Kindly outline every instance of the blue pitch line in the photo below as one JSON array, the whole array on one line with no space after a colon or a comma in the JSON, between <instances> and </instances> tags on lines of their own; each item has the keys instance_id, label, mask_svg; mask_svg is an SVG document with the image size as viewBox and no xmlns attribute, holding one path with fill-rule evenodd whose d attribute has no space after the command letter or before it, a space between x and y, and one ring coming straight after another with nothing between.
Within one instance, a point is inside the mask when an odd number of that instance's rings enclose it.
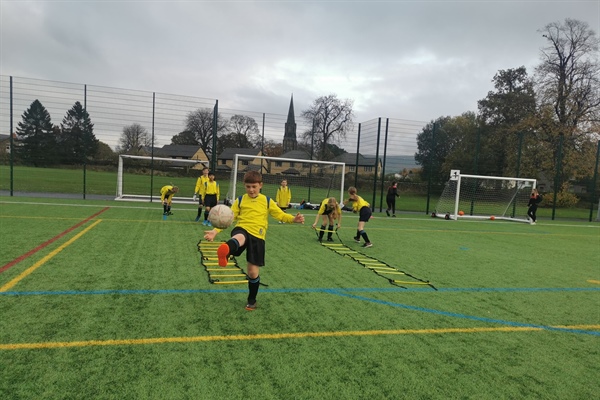
<instances>
[{"instance_id":1,"label":"blue pitch line","mask_svg":"<svg viewBox=\"0 0 600 400\"><path fill-rule=\"evenodd\" d=\"M591 292L600 291L600 287L580 288L440 288L436 292L429 288L394 288L309 288L271 289L265 288L261 289L261 293L305 293L362 292L372 293L387 292L426 292L430 293L447 292ZM0 292L0 295L7 296L25 296L48 295L111 295L115 294L128 295L169 294L224 293L247 293L247 288L242 289L157 289L153 290L145 289L124 289L102 290L80 291L73 290L59 291L12 291Z\"/></svg>"},{"instance_id":2,"label":"blue pitch line","mask_svg":"<svg viewBox=\"0 0 600 400\"><path fill-rule=\"evenodd\" d=\"M596 336L600 336L600 332L575 329L563 328L542 325L523 323L467 315L414 306L369 298L350 294L340 290L332 289L328 293L335 295L384 305L411 310L414 311L425 312L449 317L467 319L482 322L499 324L517 327L522 327L537 328L546 330L573 333L584 334Z\"/></svg>"}]
</instances>

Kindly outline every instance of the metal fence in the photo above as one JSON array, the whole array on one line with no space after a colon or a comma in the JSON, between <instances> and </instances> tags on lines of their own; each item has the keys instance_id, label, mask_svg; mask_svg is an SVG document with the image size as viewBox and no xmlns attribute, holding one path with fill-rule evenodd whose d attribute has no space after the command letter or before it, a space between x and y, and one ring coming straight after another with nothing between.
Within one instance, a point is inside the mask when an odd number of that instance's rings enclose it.
<instances>
[{"instance_id":1,"label":"metal fence","mask_svg":"<svg viewBox=\"0 0 600 400\"><path fill-rule=\"evenodd\" d=\"M184 131L187 114L200 109L215 110L224 122L235 116L245 116L256 120L261 138L259 148L267 141L282 143L288 114L280 114L220 108L218 99L203 98L99 86L14 77L0 75L0 138L9 138L34 100L39 100L51 115L53 125L59 125L69 109L78 101L84 106L94 125L94 134L97 139L114 149L118 146L124 127L137 123L150 133L152 148L170 144L172 137ZM433 157L427 161L428 165L417 165L415 155L419 150L416 137L432 122L406 120L382 117L360 122L338 146L354 155L379 160L368 173L359 173L358 168L346 178L347 186L356 186L377 212L385 209L385 192L391 181L398 181L400 194L421 199L417 206L411 205L405 209L429 214L445 183L430 174L420 174L421 168L428 166L430 171L446 161ZM60 184L62 192L84 199L91 196L113 196L116 183L117 155L113 154L105 159L95 159L84 165L59 166L55 168L71 170L68 181ZM20 166L13 170L10 155L6 150L8 141L4 140L0 149L0 190L4 193L52 193L57 185L53 180L53 168L28 168ZM502 145L508 148L512 177L536 177L523 175L534 167L526 164L536 157L528 153L532 149L523 144L526 138L515 136ZM477 173L482 170L491 171L481 149L488 147L485 137L478 137L462 165L453 167L465 173ZM598 204L598 157L600 149L598 145L594 174L589 180L575 188L583 204L589 204L590 218ZM559 157L542 178L545 191L553 198L552 218L561 215L556 213L558 187L563 177ZM311 123L302 119L296 111L297 137L299 141L305 132L311 132ZM189 177L194 178L197 171L188 171ZM561 154L562 148L559 143L555 153ZM404 204L401 199L398 205L401 211Z\"/></svg>"}]
</instances>

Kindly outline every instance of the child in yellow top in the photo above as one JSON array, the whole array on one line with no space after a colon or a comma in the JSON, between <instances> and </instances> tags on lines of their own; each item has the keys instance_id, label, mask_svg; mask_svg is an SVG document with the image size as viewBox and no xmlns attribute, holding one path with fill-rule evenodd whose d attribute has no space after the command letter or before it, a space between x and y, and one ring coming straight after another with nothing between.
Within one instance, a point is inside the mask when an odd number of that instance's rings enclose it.
<instances>
[{"instance_id":1,"label":"child in yellow top","mask_svg":"<svg viewBox=\"0 0 600 400\"><path fill-rule=\"evenodd\" d=\"M289 188L287 180L282 180L280 186L277 191L276 196L276 202L279 207L283 210L288 209L290 204L292 195L291 194L291 189Z\"/></svg>"},{"instance_id":2,"label":"child in yellow top","mask_svg":"<svg viewBox=\"0 0 600 400\"><path fill-rule=\"evenodd\" d=\"M331 242L333 241L332 234L333 234L334 222L336 219L338 222L338 229L341 225L342 212L341 207L337 201L334 197L330 197L323 200L317 214L315 221L311 227L316 228L317 223L320 216L322 217L322 222L319 233L319 241L321 242L323 238L325 230L326 223L328 222L328 228L327 230L328 234L327 241Z\"/></svg>"},{"instance_id":3,"label":"child in yellow top","mask_svg":"<svg viewBox=\"0 0 600 400\"><path fill-rule=\"evenodd\" d=\"M203 187L201 189L202 201L205 207L204 218L203 225L212 226L208 218L209 213L213 206L217 206L220 195L220 191L219 184L215 180L215 175L212 171L208 173L209 180L205 182Z\"/></svg>"},{"instance_id":4,"label":"child in yellow top","mask_svg":"<svg viewBox=\"0 0 600 400\"><path fill-rule=\"evenodd\" d=\"M371 218L372 212L370 208L370 204L361 197L357 195L357 190L355 187L351 187L348 189L349 199L344 202L345 206L349 202L351 202L354 213L359 213L359 220L357 228L357 233L354 238L355 242L360 243L361 236L365 241L363 247L372 247L373 245L370 241L366 232L364 229L365 224Z\"/></svg>"},{"instance_id":5,"label":"child in yellow top","mask_svg":"<svg viewBox=\"0 0 600 400\"><path fill-rule=\"evenodd\" d=\"M171 211L171 206L173 195L179 191L179 188L176 186L170 185L166 185L161 188L160 192L161 196L161 202L163 205L163 214L164 216L168 215L172 215Z\"/></svg>"},{"instance_id":6,"label":"child in yellow top","mask_svg":"<svg viewBox=\"0 0 600 400\"><path fill-rule=\"evenodd\" d=\"M226 267L230 255L239 256L246 250L248 285L249 293L247 301L246 310L252 311L256 309L256 299L260 283L260 267L264 266L265 252L265 240L269 214L278 220L289 223L304 223L304 216L299 213L294 216L285 213L271 200L260 192L263 186L262 175L256 171L248 171L244 177L244 184L246 193L234 200L231 208L237 223L231 233L230 239L225 243L219 246L217 253L219 266ZM205 232L204 239L212 242L221 230L215 229Z\"/></svg>"},{"instance_id":7,"label":"child in yellow top","mask_svg":"<svg viewBox=\"0 0 600 400\"><path fill-rule=\"evenodd\" d=\"M201 194L204 183L209 181L208 172L209 174L209 169L205 167L202 171L202 174L197 180L194 191L193 199L195 202L197 197L199 202L198 205L198 209L197 216L195 220L197 223L200 219L202 214L203 202L203 198Z\"/></svg>"}]
</instances>

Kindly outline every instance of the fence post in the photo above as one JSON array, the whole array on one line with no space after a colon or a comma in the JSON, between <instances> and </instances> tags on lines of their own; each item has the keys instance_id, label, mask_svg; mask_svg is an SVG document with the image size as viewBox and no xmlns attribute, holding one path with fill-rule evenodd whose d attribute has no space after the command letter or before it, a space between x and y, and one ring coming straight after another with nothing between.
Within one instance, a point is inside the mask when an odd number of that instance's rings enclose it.
<instances>
[{"instance_id":1,"label":"fence post","mask_svg":"<svg viewBox=\"0 0 600 400\"><path fill-rule=\"evenodd\" d=\"M13 192L14 186L13 187L14 181L14 161L13 157L14 151L14 142L13 137L14 133L13 128L13 78L14 77L10 76L10 101L9 99L10 107L10 136L9 140L10 152L10 194L11 198L14 194Z\"/></svg>"},{"instance_id":2,"label":"fence post","mask_svg":"<svg viewBox=\"0 0 600 400\"><path fill-rule=\"evenodd\" d=\"M379 148L380 143L381 125L381 117L378 118L377 137L376 144L375 167L373 185L373 200L371 204L373 210L375 209L376 197L377 176L378 170Z\"/></svg>"},{"instance_id":3,"label":"fence post","mask_svg":"<svg viewBox=\"0 0 600 400\"><path fill-rule=\"evenodd\" d=\"M593 217L593 210L595 202L596 196L596 184L598 177L598 171L600 156L600 139L597 143L597 150L596 159L593 178L592 187L591 200L590 198L591 203L590 207L589 222L591 222ZM600 206L599 209L600 211Z\"/></svg>"},{"instance_id":4,"label":"fence post","mask_svg":"<svg viewBox=\"0 0 600 400\"><path fill-rule=\"evenodd\" d=\"M518 143L518 150L517 157L516 172L515 177L518 178L520 177L520 167L522 151L523 136L523 132L519 132L518 135L519 140ZM512 217L514 218L516 214L516 201L517 200L513 201L512 213Z\"/></svg>"},{"instance_id":5,"label":"fence post","mask_svg":"<svg viewBox=\"0 0 600 400\"><path fill-rule=\"evenodd\" d=\"M218 117L218 101L216 99L213 114L213 133L211 163L211 170L216 172L217 160L217 153L216 155L217 147L217 139ZM235 165L234 168L235 170Z\"/></svg>"},{"instance_id":6,"label":"fence post","mask_svg":"<svg viewBox=\"0 0 600 400\"><path fill-rule=\"evenodd\" d=\"M150 202L153 203L153 191L154 193L153 187L154 165L154 159L155 137L155 132L154 128L155 124L155 92L153 92L152 115L151 141L151 149L150 172Z\"/></svg>"},{"instance_id":7,"label":"fence post","mask_svg":"<svg viewBox=\"0 0 600 400\"><path fill-rule=\"evenodd\" d=\"M556 166L556 170L554 184L554 191L553 200L552 215L551 219L555 221L556 204L557 200L557 196L559 188L557 187L561 184L559 175L562 168L562 155L564 135L563 133L560 133L559 138L559 146L557 159Z\"/></svg>"},{"instance_id":8,"label":"fence post","mask_svg":"<svg viewBox=\"0 0 600 400\"><path fill-rule=\"evenodd\" d=\"M382 167L381 185L380 196L380 212L382 212L383 199L384 195L385 176L387 152L388 131L389 127L389 118L386 118L386 123L384 143L384 151ZM387 204L386 202L386 206L387 208Z\"/></svg>"},{"instance_id":9,"label":"fence post","mask_svg":"<svg viewBox=\"0 0 600 400\"><path fill-rule=\"evenodd\" d=\"M86 159L87 155L85 142L84 140L83 151L83 198L85 201L86 197ZM84 116L87 111L87 101L86 103L87 95L87 84L84 84Z\"/></svg>"},{"instance_id":10,"label":"fence post","mask_svg":"<svg viewBox=\"0 0 600 400\"><path fill-rule=\"evenodd\" d=\"M432 135L430 151L428 164L429 164L428 184L427 189L426 214L429 214L429 210L431 193L431 185L433 169L433 156L435 149L435 145L436 131L437 123L434 121L432 129Z\"/></svg>"}]
</instances>

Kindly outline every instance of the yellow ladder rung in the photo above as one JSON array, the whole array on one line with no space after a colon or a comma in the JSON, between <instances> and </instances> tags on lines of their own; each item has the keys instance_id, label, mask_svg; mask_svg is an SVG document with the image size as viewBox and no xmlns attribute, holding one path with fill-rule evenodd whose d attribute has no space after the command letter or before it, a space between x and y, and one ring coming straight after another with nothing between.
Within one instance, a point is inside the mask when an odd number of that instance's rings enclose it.
<instances>
[{"instance_id":1,"label":"yellow ladder rung","mask_svg":"<svg viewBox=\"0 0 600 400\"><path fill-rule=\"evenodd\" d=\"M214 284L245 284L249 282L246 280L242 281L222 281L224 282L219 281L211 282Z\"/></svg>"},{"instance_id":2,"label":"yellow ladder rung","mask_svg":"<svg viewBox=\"0 0 600 400\"><path fill-rule=\"evenodd\" d=\"M206 268L206 271L241 271L241 268Z\"/></svg>"},{"instance_id":3,"label":"yellow ladder rung","mask_svg":"<svg viewBox=\"0 0 600 400\"><path fill-rule=\"evenodd\" d=\"M218 266L218 261L217 263L211 262L209 263L203 263L203 265L208 266ZM227 266L235 266L237 265L233 262L228 262Z\"/></svg>"},{"instance_id":4,"label":"yellow ladder rung","mask_svg":"<svg viewBox=\"0 0 600 400\"><path fill-rule=\"evenodd\" d=\"M370 269L381 271L398 271L393 268L388 268L390 267L384 268L374 267Z\"/></svg>"},{"instance_id":5,"label":"yellow ladder rung","mask_svg":"<svg viewBox=\"0 0 600 400\"><path fill-rule=\"evenodd\" d=\"M416 285L429 285L429 283L427 282L410 282L406 281L392 280L393 283L413 284Z\"/></svg>"},{"instance_id":6,"label":"yellow ladder rung","mask_svg":"<svg viewBox=\"0 0 600 400\"><path fill-rule=\"evenodd\" d=\"M394 275L392 274L401 275L405 275L405 273L399 272L388 272L384 271L381 273L387 274ZM378 271L376 270L375 270L373 271Z\"/></svg>"},{"instance_id":7,"label":"yellow ladder rung","mask_svg":"<svg viewBox=\"0 0 600 400\"><path fill-rule=\"evenodd\" d=\"M214 278L221 277L244 277L247 275L243 274L211 274L211 277L216 277Z\"/></svg>"}]
</instances>

